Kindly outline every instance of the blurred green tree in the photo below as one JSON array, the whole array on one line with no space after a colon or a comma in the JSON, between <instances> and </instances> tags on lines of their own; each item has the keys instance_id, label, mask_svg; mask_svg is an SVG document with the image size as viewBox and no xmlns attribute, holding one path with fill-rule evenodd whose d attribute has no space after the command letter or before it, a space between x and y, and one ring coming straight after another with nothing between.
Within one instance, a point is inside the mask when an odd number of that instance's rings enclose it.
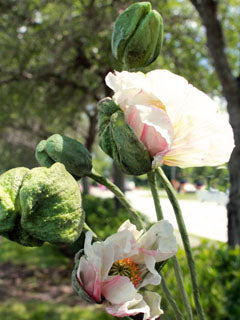
<instances>
[{"instance_id":1,"label":"blurred green tree","mask_svg":"<svg viewBox=\"0 0 240 320\"><path fill-rule=\"evenodd\" d=\"M135 1L125 0L84 0L80 1L70 0L55 1L39 0L28 0L22 1L11 0L0 3L0 110L1 114L0 151L1 155L0 172L19 165L35 166L34 149L39 141L56 132L68 135L81 140L91 152L97 133L97 119L96 104L99 99L111 95L111 91L105 86L104 79L107 72L114 69L121 70L111 54L110 41L113 24L119 13ZM163 15L165 32L162 54L153 65L147 67L146 71L156 68L166 68L185 77L197 87L214 97L220 97L220 101L227 100L231 123L234 129L237 146L230 163L231 181L231 201L229 206L230 244L239 243L240 213L239 193L240 185L240 165L239 116L239 39L237 29L239 25L237 0L221 1L218 6L215 0L169 0L163 1L151 0L152 6ZM224 29L225 43L223 36Z\"/></svg>"}]
</instances>

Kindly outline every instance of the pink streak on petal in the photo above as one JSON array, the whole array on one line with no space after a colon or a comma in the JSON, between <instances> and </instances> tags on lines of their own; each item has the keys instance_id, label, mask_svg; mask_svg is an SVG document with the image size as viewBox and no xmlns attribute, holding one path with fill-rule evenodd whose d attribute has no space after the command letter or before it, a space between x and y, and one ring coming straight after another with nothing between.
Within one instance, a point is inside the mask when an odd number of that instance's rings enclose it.
<instances>
[{"instance_id":1,"label":"pink streak on petal","mask_svg":"<svg viewBox=\"0 0 240 320\"><path fill-rule=\"evenodd\" d=\"M77 277L81 286L96 302L100 302L101 300L101 287L100 274L99 270L96 270L96 269L91 262L87 261L85 258L81 258L78 271L77 273Z\"/></svg>"},{"instance_id":2,"label":"pink streak on petal","mask_svg":"<svg viewBox=\"0 0 240 320\"><path fill-rule=\"evenodd\" d=\"M149 250L142 248L140 248L139 251L146 255L156 257L158 253L156 250Z\"/></svg>"},{"instance_id":3,"label":"pink streak on petal","mask_svg":"<svg viewBox=\"0 0 240 320\"><path fill-rule=\"evenodd\" d=\"M140 138L140 139L145 146L148 150L151 155L154 156L157 154L165 154L169 149L169 145L165 138L163 138L159 132L157 132L155 128L146 124L144 124L144 126L142 134Z\"/></svg>"}]
</instances>

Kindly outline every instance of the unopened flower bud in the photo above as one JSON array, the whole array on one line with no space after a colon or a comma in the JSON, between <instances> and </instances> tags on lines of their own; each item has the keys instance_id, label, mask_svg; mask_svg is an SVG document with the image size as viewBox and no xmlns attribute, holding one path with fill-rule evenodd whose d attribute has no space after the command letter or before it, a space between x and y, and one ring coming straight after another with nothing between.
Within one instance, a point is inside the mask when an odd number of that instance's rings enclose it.
<instances>
[{"instance_id":1,"label":"unopened flower bud","mask_svg":"<svg viewBox=\"0 0 240 320\"><path fill-rule=\"evenodd\" d=\"M132 175L141 175L151 170L152 166L152 160L150 155L131 127L125 122L124 114L111 98L105 98L99 102L98 106L99 114L99 144L103 151L111 157L122 170L124 173Z\"/></svg>"},{"instance_id":2,"label":"unopened flower bud","mask_svg":"<svg viewBox=\"0 0 240 320\"><path fill-rule=\"evenodd\" d=\"M30 170L23 167L19 167L7 171L0 176L0 234L4 237L25 246L40 246L44 243L39 240L34 238L25 231L22 227L20 221L21 215L21 211L19 197L20 189L22 185L24 179Z\"/></svg>"},{"instance_id":3,"label":"unopened flower bud","mask_svg":"<svg viewBox=\"0 0 240 320\"><path fill-rule=\"evenodd\" d=\"M91 172L92 166L92 162L91 155L87 149L79 142L76 140L66 136L58 134L54 134L46 140L41 140L36 149L36 157L39 163L43 166L49 167L55 162L59 162L64 164L66 168L70 173L79 177L83 176Z\"/></svg>"},{"instance_id":4,"label":"unopened flower bud","mask_svg":"<svg viewBox=\"0 0 240 320\"><path fill-rule=\"evenodd\" d=\"M161 49L163 38L163 24L161 15L156 11L151 9L151 4L148 2L137 2L128 7L116 20L112 36L112 52L115 58L125 66L128 68L136 68L148 66L150 64L158 57Z\"/></svg>"},{"instance_id":5,"label":"unopened flower bud","mask_svg":"<svg viewBox=\"0 0 240 320\"><path fill-rule=\"evenodd\" d=\"M65 169L64 164L56 163L49 168L45 168L41 167L32 169L24 179L20 192L21 218L21 225L28 234L40 240L58 244L63 244L72 243L80 236L84 221L84 213L81 207L81 195L79 187L75 180Z\"/></svg>"},{"instance_id":6,"label":"unopened flower bud","mask_svg":"<svg viewBox=\"0 0 240 320\"><path fill-rule=\"evenodd\" d=\"M15 168L7 171L0 176L0 233L4 232L8 232L13 230L15 225L15 221L20 211L19 202L19 194L21 186L22 186L23 180L26 175L30 170L23 167L18 167L20 168Z\"/></svg>"}]
</instances>

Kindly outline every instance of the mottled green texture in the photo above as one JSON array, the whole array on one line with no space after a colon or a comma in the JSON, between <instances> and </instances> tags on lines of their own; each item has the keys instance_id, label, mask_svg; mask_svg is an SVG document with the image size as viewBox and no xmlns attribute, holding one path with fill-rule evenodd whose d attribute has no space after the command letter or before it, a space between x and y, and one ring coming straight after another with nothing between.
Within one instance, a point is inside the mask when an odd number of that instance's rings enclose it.
<instances>
[{"instance_id":1,"label":"mottled green texture","mask_svg":"<svg viewBox=\"0 0 240 320\"><path fill-rule=\"evenodd\" d=\"M0 176L0 234L13 230L15 223L16 218L20 211L19 202L19 192L24 178L29 171L29 169L22 167L16 168L9 170Z\"/></svg>"},{"instance_id":2,"label":"mottled green texture","mask_svg":"<svg viewBox=\"0 0 240 320\"><path fill-rule=\"evenodd\" d=\"M115 104L113 100L109 98L105 98L99 102L98 106L99 114L99 144L103 151L113 158L113 159L124 172L131 175L141 175L151 170L152 166L152 160L150 155L133 130L125 121L124 115L120 108Z\"/></svg>"},{"instance_id":3,"label":"mottled green texture","mask_svg":"<svg viewBox=\"0 0 240 320\"><path fill-rule=\"evenodd\" d=\"M116 59L120 61L126 68L137 68L144 67L152 63L158 56L161 50L163 38L163 23L161 15L156 11L151 9L151 4L148 2L137 2L128 7L117 19L114 26L112 37L112 52Z\"/></svg>"},{"instance_id":4,"label":"mottled green texture","mask_svg":"<svg viewBox=\"0 0 240 320\"><path fill-rule=\"evenodd\" d=\"M43 243L44 242L35 238L30 235L22 228L20 220L21 220L21 216L19 215L18 215L15 221L15 225L12 231L3 234L4 237L10 240L18 243L24 246L31 247L38 247L42 245Z\"/></svg>"},{"instance_id":5,"label":"mottled green texture","mask_svg":"<svg viewBox=\"0 0 240 320\"><path fill-rule=\"evenodd\" d=\"M72 286L75 292L84 300L90 303L96 303L88 294L81 286L77 278L77 273L79 265L79 262L82 255L84 255L84 250L80 250L75 256L75 264L74 268L72 272Z\"/></svg>"},{"instance_id":6,"label":"mottled green texture","mask_svg":"<svg viewBox=\"0 0 240 320\"><path fill-rule=\"evenodd\" d=\"M43 140L39 142L35 151L35 156L38 162L41 166L49 168L50 167L55 163L55 161L49 157L49 156L45 150L46 143L47 141L45 140Z\"/></svg>"},{"instance_id":7,"label":"mottled green texture","mask_svg":"<svg viewBox=\"0 0 240 320\"><path fill-rule=\"evenodd\" d=\"M40 240L55 243L72 243L80 236L84 221L84 213L81 207L81 195L78 184L70 174L66 170L63 164L56 163L50 168L33 168L24 180L20 193L21 215L21 225L30 235Z\"/></svg>"},{"instance_id":8,"label":"mottled green texture","mask_svg":"<svg viewBox=\"0 0 240 320\"><path fill-rule=\"evenodd\" d=\"M83 176L91 172L92 166L92 162L91 155L87 149L78 141L63 135L58 134L54 134L46 140L42 140L38 145L36 149L36 157L38 161L42 166L49 167L55 162L59 162L64 164L66 168L70 173L79 177Z\"/></svg>"}]
</instances>

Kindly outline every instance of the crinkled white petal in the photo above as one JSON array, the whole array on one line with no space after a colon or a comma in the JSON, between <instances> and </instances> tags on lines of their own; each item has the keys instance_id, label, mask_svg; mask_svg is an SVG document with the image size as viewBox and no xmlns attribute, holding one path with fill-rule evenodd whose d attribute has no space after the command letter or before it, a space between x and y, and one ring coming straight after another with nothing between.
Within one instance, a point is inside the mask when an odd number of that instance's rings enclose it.
<instances>
[{"instance_id":1,"label":"crinkled white petal","mask_svg":"<svg viewBox=\"0 0 240 320\"><path fill-rule=\"evenodd\" d=\"M146 303L147 303L150 308L150 318L147 319L150 320L154 320L158 318L162 313L163 315L163 310L161 310L160 305L161 300L161 296L155 292L145 291L143 294L143 298Z\"/></svg>"},{"instance_id":2,"label":"crinkled white petal","mask_svg":"<svg viewBox=\"0 0 240 320\"><path fill-rule=\"evenodd\" d=\"M140 238L140 237L143 233L145 231L141 230L139 232L134 224L133 224L128 220L127 220L119 227L118 232L120 232L126 230L130 231L133 235L136 240Z\"/></svg>"},{"instance_id":3,"label":"crinkled white petal","mask_svg":"<svg viewBox=\"0 0 240 320\"><path fill-rule=\"evenodd\" d=\"M148 285L159 285L161 281L161 276L156 271L154 267L154 273L149 272L149 270L145 270L145 273L146 274L142 275L142 279L141 283L137 286L137 289L139 289ZM154 263L155 265L155 260Z\"/></svg>"},{"instance_id":4,"label":"crinkled white petal","mask_svg":"<svg viewBox=\"0 0 240 320\"><path fill-rule=\"evenodd\" d=\"M165 260L177 253L177 244L176 239L173 232L173 228L171 224L166 220L161 220L153 225L139 240L139 245L143 253L146 252L147 254L147 250L156 251L156 253L154 254L156 261L160 261Z\"/></svg>"},{"instance_id":5,"label":"crinkled white petal","mask_svg":"<svg viewBox=\"0 0 240 320\"><path fill-rule=\"evenodd\" d=\"M143 313L144 315L144 320L149 318L150 316L150 309L146 302L143 299L142 295L138 294L136 294L134 298L132 300L120 305L117 305L106 303L105 304L106 311L110 314L116 317L120 317L131 316L135 315L139 313Z\"/></svg>"},{"instance_id":6,"label":"crinkled white petal","mask_svg":"<svg viewBox=\"0 0 240 320\"><path fill-rule=\"evenodd\" d=\"M110 276L103 282L102 287L102 294L107 300L113 304L122 304L128 301L131 301L135 296L137 292L129 278L123 276L118 275L114 276Z\"/></svg>"},{"instance_id":7,"label":"crinkled white petal","mask_svg":"<svg viewBox=\"0 0 240 320\"><path fill-rule=\"evenodd\" d=\"M131 232L127 230L123 230L114 234L109 237L104 241L104 245L111 245L114 251L114 261L122 259L129 257L138 253L138 245L132 232Z\"/></svg>"}]
</instances>

